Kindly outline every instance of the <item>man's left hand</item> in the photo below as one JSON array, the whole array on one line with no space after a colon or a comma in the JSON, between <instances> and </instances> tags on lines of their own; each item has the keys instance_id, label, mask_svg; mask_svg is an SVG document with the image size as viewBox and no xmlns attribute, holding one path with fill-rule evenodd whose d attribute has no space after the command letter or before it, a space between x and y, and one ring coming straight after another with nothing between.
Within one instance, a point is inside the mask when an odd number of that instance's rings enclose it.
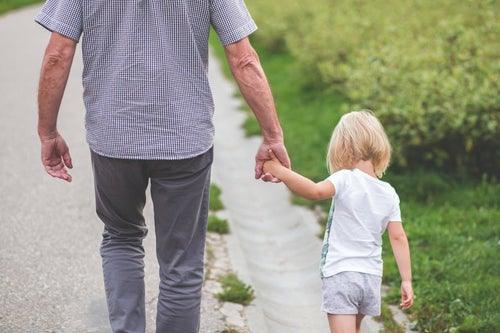
<instances>
[{"instance_id":1,"label":"man's left hand","mask_svg":"<svg viewBox=\"0 0 500 333\"><path fill-rule=\"evenodd\" d=\"M274 142L270 142L265 140L260 146L257 152L255 159L256 163L255 168L255 179L261 179L264 181L277 183L281 181L269 173L264 173L263 166L265 161L272 160L268 150L271 150L282 165L288 168L291 166L290 160L286 149L282 141Z\"/></svg>"}]
</instances>

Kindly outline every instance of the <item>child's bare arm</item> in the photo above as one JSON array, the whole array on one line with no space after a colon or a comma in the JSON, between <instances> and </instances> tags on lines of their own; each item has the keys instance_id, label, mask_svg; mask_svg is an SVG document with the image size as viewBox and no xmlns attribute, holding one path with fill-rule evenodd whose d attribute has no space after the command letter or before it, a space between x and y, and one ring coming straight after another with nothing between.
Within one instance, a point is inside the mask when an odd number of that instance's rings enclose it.
<instances>
[{"instance_id":1,"label":"child's bare arm","mask_svg":"<svg viewBox=\"0 0 500 333\"><path fill-rule=\"evenodd\" d=\"M413 303L412 274L411 271L411 263L409 246L406 234L403 228L402 223L398 222L390 222L387 228L391 245L400 274L402 280L401 287L401 302L400 306L404 309L411 307Z\"/></svg>"},{"instance_id":2,"label":"child's bare arm","mask_svg":"<svg viewBox=\"0 0 500 333\"><path fill-rule=\"evenodd\" d=\"M273 160L265 162L264 167L264 172L269 173L283 182L291 191L297 195L310 200L323 200L332 198L335 192L333 184L328 181L324 181L317 183L281 165L277 159L273 155Z\"/></svg>"}]
</instances>

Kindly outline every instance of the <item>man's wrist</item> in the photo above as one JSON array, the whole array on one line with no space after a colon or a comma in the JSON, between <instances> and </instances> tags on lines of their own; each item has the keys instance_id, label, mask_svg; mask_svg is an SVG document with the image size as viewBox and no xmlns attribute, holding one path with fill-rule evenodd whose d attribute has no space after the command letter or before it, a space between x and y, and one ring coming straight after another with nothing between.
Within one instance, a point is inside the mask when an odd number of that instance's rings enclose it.
<instances>
[{"instance_id":1,"label":"man's wrist","mask_svg":"<svg viewBox=\"0 0 500 333\"><path fill-rule=\"evenodd\" d=\"M48 130L46 129L38 128L38 135L41 141L44 141L54 139L59 135L57 129Z\"/></svg>"},{"instance_id":2,"label":"man's wrist","mask_svg":"<svg viewBox=\"0 0 500 333\"><path fill-rule=\"evenodd\" d=\"M283 133L281 129L270 132L264 132L263 130L263 139L264 143L268 144L272 144L283 143Z\"/></svg>"}]
</instances>

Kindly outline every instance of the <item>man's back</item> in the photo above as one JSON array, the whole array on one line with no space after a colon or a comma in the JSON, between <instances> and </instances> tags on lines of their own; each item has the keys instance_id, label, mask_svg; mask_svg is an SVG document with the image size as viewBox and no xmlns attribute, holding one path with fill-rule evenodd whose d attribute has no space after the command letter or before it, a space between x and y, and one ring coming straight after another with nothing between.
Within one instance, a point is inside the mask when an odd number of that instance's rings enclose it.
<instances>
[{"instance_id":1,"label":"man's back","mask_svg":"<svg viewBox=\"0 0 500 333\"><path fill-rule=\"evenodd\" d=\"M48 0L36 20L53 32L46 49L41 71L38 98L38 133L40 138L42 162L48 174L68 182L72 179L67 169L73 167L68 147L57 127L57 117L76 47L81 34L84 63L83 77L87 135L90 146L96 196L96 211L104 226L100 251L102 258L105 288L111 328L115 332L145 332L144 252L142 241L148 232L142 210L146 200L145 192L149 185L153 203L160 281L157 303L156 332L195 333L199 331L200 300L203 281L203 254L209 203L210 168L212 163L213 104L207 78L208 35L212 24L224 46L229 65L244 97L261 125L263 140L256 154L255 178L269 181L275 178L263 173L262 166L271 149L286 166L290 165L270 88L258 58L247 37L256 27L242 0Z\"/></svg>"},{"instance_id":2,"label":"man's back","mask_svg":"<svg viewBox=\"0 0 500 333\"><path fill-rule=\"evenodd\" d=\"M92 150L104 156L137 159L183 159L196 156L208 150L213 145L213 102L207 78L208 52L208 37L211 24L215 28L223 44L233 43L257 29L241 0L77 0L55 1L49 0L35 20L51 30L61 30L69 37L77 41L82 36L84 102L86 107L86 119L87 139Z\"/></svg>"}]
</instances>

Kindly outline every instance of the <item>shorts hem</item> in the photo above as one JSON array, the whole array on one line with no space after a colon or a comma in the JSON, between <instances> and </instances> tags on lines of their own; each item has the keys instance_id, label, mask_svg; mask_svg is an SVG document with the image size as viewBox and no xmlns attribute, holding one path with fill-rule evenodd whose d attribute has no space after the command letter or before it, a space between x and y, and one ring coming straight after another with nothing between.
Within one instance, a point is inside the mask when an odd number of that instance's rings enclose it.
<instances>
[{"instance_id":1,"label":"shorts hem","mask_svg":"<svg viewBox=\"0 0 500 333\"><path fill-rule=\"evenodd\" d=\"M326 309L323 309L324 312L329 315L359 315L359 314L367 316L376 317L381 315L381 312L360 311L350 311L346 310L344 311L340 310L336 310L330 311Z\"/></svg>"},{"instance_id":2,"label":"shorts hem","mask_svg":"<svg viewBox=\"0 0 500 333\"><path fill-rule=\"evenodd\" d=\"M332 311L324 310L324 312L330 315L357 315L360 313L356 311L346 311L348 310L342 311L336 310Z\"/></svg>"},{"instance_id":3,"label":"shorts hem","mask_svg":"<svg viewBox=\"0 0 500 333\"><path fill-rule=\"evenodd\" d=\"M376 317L381 315L381 314L380 310L379 312L361 311L359 311L359 315L360 314L367 316Z\"/></svg>"}]
</instances>

